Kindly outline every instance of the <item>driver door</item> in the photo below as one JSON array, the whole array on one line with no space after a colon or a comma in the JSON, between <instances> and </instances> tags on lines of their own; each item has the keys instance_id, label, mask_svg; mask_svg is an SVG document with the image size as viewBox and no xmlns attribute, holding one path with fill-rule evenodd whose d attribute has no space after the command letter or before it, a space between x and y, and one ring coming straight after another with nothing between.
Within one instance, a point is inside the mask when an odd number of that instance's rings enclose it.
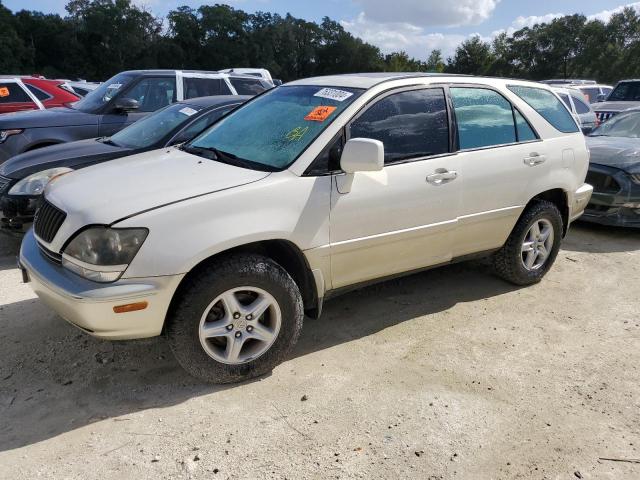
<instances>
[{"instance_id":1,"label":"driver door","mask_svg":"<svg viewBox=\"0 0 640 480\"><path fill-rule=\"evenodd\" d=\"M458 159L452 152L449 113L443 88L414 88L390 93L375 102L347 126L347 138L372 138L383 142L385 149L385 167L381 172L355 172L349 193L341 193L341 174L334 175L331 194L330 233L332 288L338 288L446 262L452 258L453 233L456 227L460 198L460 183L457 179Z\"/></svg>"},{"instance_id":2,"label":"driver door","mask_svg":"<svg viewBox=\"0 0 640 480\"><path fill-rule=\"evenodd\" d=\"M99 131L99 136L110 136L129 125L149 114L176 101L176 82L175 77L147 77L142 79L126 90L118 93L114 99L109 103L113 106L120 98L129 98L137 101L139 105L139 110L128 112L111 111L101 116Z\"/></svg>"}]
</instances>

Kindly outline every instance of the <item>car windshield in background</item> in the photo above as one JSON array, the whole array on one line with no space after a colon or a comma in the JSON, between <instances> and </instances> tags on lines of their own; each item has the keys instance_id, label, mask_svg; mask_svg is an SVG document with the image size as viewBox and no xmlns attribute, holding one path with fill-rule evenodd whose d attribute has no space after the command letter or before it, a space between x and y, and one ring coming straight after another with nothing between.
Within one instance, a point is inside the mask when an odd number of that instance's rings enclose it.
<instances>
[{"instance_id":1,"label":"car windshield in background","mask_svg":"<svg viewBox=\"0 0 640 480\"><path fill-rule=\"evenodd\" d=\"M151 146L170 133L173 129L186 122L201 109L201 107L182 104L172 104L153 114L136 122L112 136L110 140L116 145L129 148L146 148Z\"/></svg>"},{"instance_id":2,"label":"car windshield in background","mask_svg":"<svg viewBox=\"0 0 640 480\"><path fill-rule=\"evenodd\" d=\"M110 101L121 88L130 82L134 78L130 75L122 74L118 74L100 85L99 87L89 93L83 98L72 105L74 109L89 113L92 113Z\"/></svg>"},{"instance_id":3,"label":"car windshield in background","mask_svg":"<svg viewBox=\"0 0 640 480\"><path fill-rule=\"evenodd\" d=\"M640 82L624 82L617 85L613 91L612 91L606 101L640 101Z\"/></svg>"},{"instance_id":4,"label":"car windshield in background","mask_svg":"<svg viewBox=\"0 0 640 480\"><path fill-rule=\"evenodd\" d=\"M640 138L640 111L635 112L622 113L613 117L593 131L589 136L606 136L617 137Z\"/></svg>"},{"instance_id":5,"label":"car windshield in background","mask_svg":"<svg viewBox=\"0 0 640 480\"><path fill-rule=\"evenodd\" d=\"M200 151L214 152L217 160L240 164L244 161L248 168L262 168L266 170L282 170L292 164L298 157L334 119L362 93L361 89L308 86L287 86L274 89L235 111L199 136L186 146L185 150L196 154Z\"/></svg>"}]
</instances>

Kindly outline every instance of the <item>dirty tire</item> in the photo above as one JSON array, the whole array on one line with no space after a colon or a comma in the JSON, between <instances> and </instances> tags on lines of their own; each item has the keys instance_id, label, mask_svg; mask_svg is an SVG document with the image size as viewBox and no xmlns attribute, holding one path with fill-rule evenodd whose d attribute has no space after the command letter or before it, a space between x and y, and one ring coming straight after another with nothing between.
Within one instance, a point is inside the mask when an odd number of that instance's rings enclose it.
<instances>
[{"instance_id":1,"label":"dirty tire","mask_svg":"<svg viewBox=\"0 0 640 480\"><path fill-rule=\"evenodd\" d=\"M536 200L527 207L516 224L506 242L501 249L494 254L492 258L494 271L497 275L510 282L522 286L530 285L540 281L552 266L557 256L560 247L563 228L563 219L558 209L553 203L543 200ZM554 239L552 249L545 263L538 270L528 270L522 263L522 245L526 235L533 223L542 219L548 220L553 228Z\"/></svg>"},{"instance_id":2,"label":"dirty tire","mask_svg":"<svg viewBox=\"0 0 640 480\"><path fill-rule=\"evenodd\" d=\"M220 384L237 382L253 378L269 372L286 358L297 341L302 328L304 315L301 294L296 284L291 277L279 264L264 256L252 254L236 254L219 260L198 271L185 280L168 316L166 334L170 346L177 360L186 371L195 377L208 382ZM225 291L242 286L251 286L265 290L276 299L281 312L281 326L275 341L267 351L254 360L241 364L227 364L217 361L206 353L200 342L199 331L201 317L211 302Z\"/></svg>"}]
</instances>

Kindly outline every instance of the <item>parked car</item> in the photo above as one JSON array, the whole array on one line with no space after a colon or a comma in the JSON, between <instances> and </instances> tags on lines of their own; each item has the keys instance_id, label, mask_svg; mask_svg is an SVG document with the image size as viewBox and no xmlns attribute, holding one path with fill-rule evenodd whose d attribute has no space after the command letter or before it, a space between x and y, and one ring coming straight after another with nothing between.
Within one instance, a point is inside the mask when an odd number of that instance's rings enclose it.
<instances>
[{"instance_id":1,"label":"parked car","mask_svg":"<svg viewBox=\"0 0 640 480\"><path fill-rule=\"evenodd\" d=\"M580 79L551 79L547 80L542 80L541 83L554 86L555 85L560 85L564 86L571 85L592 85L598 83L594 80Z\"/></svg>"},{"instance_id":2,"label":"parked car","mask_svg":"<svg viewBox=\"0 0 640 480\"><path fill-rule=\"evenodd\" d=\"M594 111L581 92L572 88L563 88L553 87L553 90L557 93L574 117L584 133L588 133L594 129L597 125L597 119Z\"/></svg>"},{"instance_id":3,"label":"parked car","mask_svg":"<svg viewBox=\"0 0 640 480\"><path fill-rule=\"evenodd\" d=\"M65 82L57 80L51 80L32 77L20 77L16 78L0 78L0 114L18 112L32 110L39 110L63 106L79 100L80 96L76 94Z\"/></svg>"},{"instance_id":4,"label":"parked car","mask_svg":"<svg viewBox=\"0 0 640 480\"><path fill-rule=\"evenodd\" d=\"M597 84L591 85L574 85L576 84L567 86L567 88L572 88L580 91L586 98L588 103L591 104L597 103L605 100L608 95L610 94L614 87L607 85L601 85Z\"/></svg>"},{"instance_id":5,"label":"parked car","mask_svg":"<svg viewBox=\"0 0 640 480\"><path fill-rule=\"evenodd\" d=\"M587 180L594 188L593 195L582 218L586 221L609 225L640 227L640 107L619 114L592 132L587 141L591 156Z\"/></svg>"},{"instance_id":6,"label":"parked car","mask_svg":"<svg viewBox=\"0 0 640 480\"><path fill-rule=\"evenodd\" d=\"M604 122L622 111L632 108L640 106L640 79L635 80L624 80L619 82L605 100L602 96L598 99L604 100L593 106L596 113L597 117L600 122Z\"/></svg>"},{"instance_id":7,"label":"parked car","mask_svg":"<svg viewBox=\"0 0 640 480\"><path fill-rule=\"evenodd\" d=\"M0 117L0 164L15 155L38 148L66 142L102 136L109 136L154 111L176 101L197 97L221 95L255 95L273 86L258 78L217 73L167 70L137 70L118 74L75 103L65 107L39 112L26 112L9 116Z\"/></svg>"},{"instance_id":8,"label":"parked car","mask_svg":"<svg viewBox=\"0 0 640 480\"><path fill-rule=\"evenodd\" d=\"M16 230L31 222L45 186L51 178L82 168L129 155L182 143L191 139L225 114L252 97L246 96L217 96L192 99L170 105L121 130L112 136L66 143L52 146L28 152L15 156L0 166L0 225Z\"/></svg>"},{"instance_id":9,"label":"parked car","mask_svg":"<svg viewBox=\"0 0 640 480\"><path fill-rule=\"evenodd\" d=\"M583 183L589 162L584 136L559 98L544 84L505 79L382 73L320 77L297 81L272 90L246 103L183 146L123 158L61 176L47 186L43 204L23 241L19 260L23 273L41 299L72 324L97 337L112 339L154 337L164 332L179 363L194 376L214 382L232 382L264 374L285 359L301 332L304 314L317 318L326 298L362 284L471 257L490 255L498 275L520 286L539 282L552 266L570 222L581 215L593 188Z\"/></svg>"}]
</instances>

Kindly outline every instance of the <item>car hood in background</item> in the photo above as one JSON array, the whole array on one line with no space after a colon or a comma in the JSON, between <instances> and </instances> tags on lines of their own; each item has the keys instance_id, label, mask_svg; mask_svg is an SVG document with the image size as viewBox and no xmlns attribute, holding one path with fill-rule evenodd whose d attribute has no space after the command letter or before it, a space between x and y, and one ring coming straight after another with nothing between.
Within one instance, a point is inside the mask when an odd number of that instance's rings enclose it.
<instances>
[{"instance_id":1,"label":"car hood in background","mask_svg":"<svg viewBox=\"0 0 640 480\"><path fill-rule=\"evenodd\" d=\"M640 173L640 138L595 136L593 137L587 137L587 144L590 151L590 162L596 164L609 166L621 169L631 173Z\"/></svg>"},{"instance_id":2,"label":"car hood in background","mask_svg":"<svg viewBox=\"0 0 640 480\"><path fill-rule=\"evenodd\" d=\"M592 108L597 112L620 112L632 108L640 106L640 101L607 101L603 102L592 104Z\"/></svg>"},{"instance_id":3,"label":"car hood in background","mask_svg":"<svg viewBox=\"0 0 640 480\"><path fill-rule=\"evenodd\" d=\"M176 148L164 148L122 158L87 168L62 176L47 187L45 195L49 201L67 213L67 221L73 224L65 227L75 230L89 224L109 224L133 215L173 203L258 181L268 176L269 172L251 170L225 164L186 153Z\"/></svg>"},{"instance_id":4,"label":"car hood in background","mask_svg":"<svg viewBox=\"0 0 640 480\"><path fill-rule=\"evenodd\" d=\"M44 110L35 110L5 114L0 116L0 130L5 129L24 128L22 129L32 128L89 125L97 125L99 116L94 114L86 113L66 107L58 107Z\"/></svg>"},{"instance_id":5,"label":"car hood in background","mask_svg":"<svg viewBox=\"0 0 640 480\"><path fill-rule=\"evenodd\" d=\"M134 150L109 144L93 139L59 144L26 152L13 157L0 165L0 176L16 179L21 179L34 173L52 168L60 167L81 168L97 163L136 153Z\"/></svg>"}]
</instances>

